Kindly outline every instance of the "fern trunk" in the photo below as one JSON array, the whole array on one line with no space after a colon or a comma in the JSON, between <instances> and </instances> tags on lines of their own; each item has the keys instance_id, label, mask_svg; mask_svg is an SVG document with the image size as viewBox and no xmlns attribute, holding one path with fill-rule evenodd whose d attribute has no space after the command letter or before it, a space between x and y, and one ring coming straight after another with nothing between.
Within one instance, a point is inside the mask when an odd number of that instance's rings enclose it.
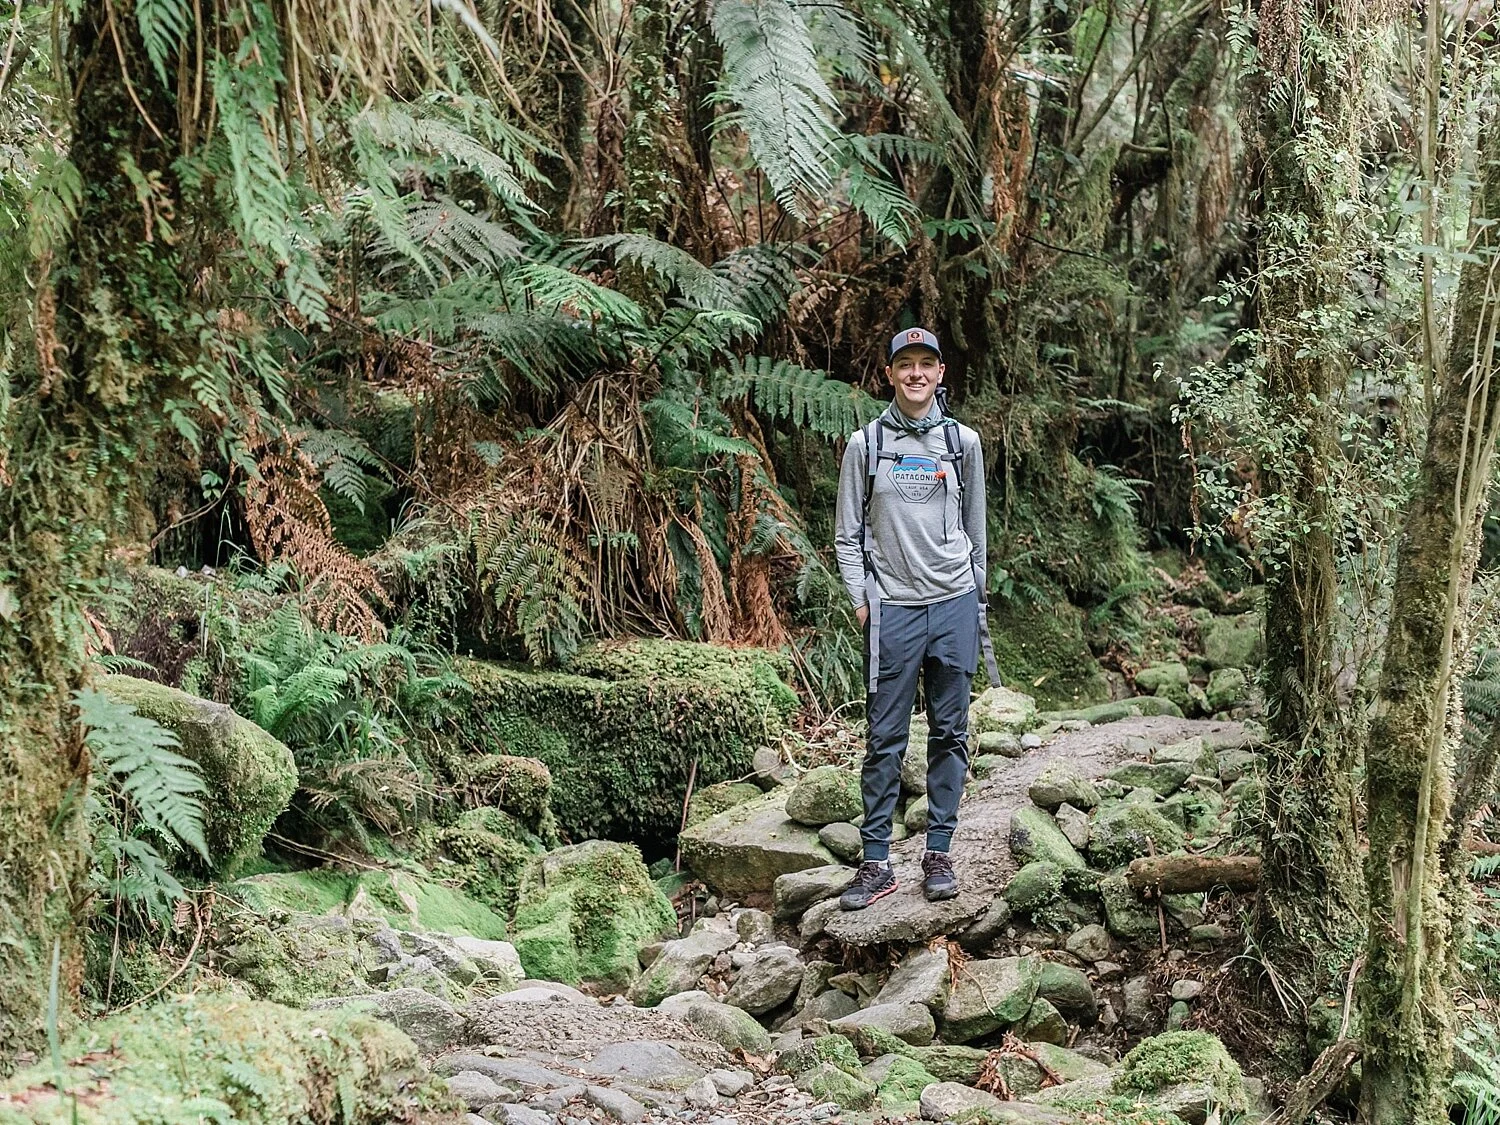
<instances>
[{"instance_id":1,"label":"fern trunk","mask_svg":"<svg viewBox=\"0 0 1500 1125\"><path fill-rule=\"evenodd\" d=\"M191 330L175 306L183 290L172 249L158 229L143 229L143 219L166 195L138 194L129 173L169 193L173 150L146 125L126 85L102 5L83 5L66 37L65 82L75 93L71 154L82 190L71 232L31 264L36 298L28 313L35 343L8 373L8 400L0 397L0 767L6 810L0 824L0 1069L41 1038L46 1014L48 981L54 950L59 950L64 1007L82 972L77 932L88 907L88 840L81 810L89 772L70 693L87 680L85 604L117 533L127 526L149 456L149 436L160 411L170 335ZM131 35L137 19L129 3L114 5L136 97L161 126L175 124L175 113Z\"/></svg>"},{"instance_id":2,"label":"fern trunk","mask_svg":"<svg viewBox=\"0 0 1500 1125\"><path fill-rule=\"evenodd\" d=\"M1261 7L1257 150L1261 166L1258 313L1267 411L1286 434L1279 454L1262 468L1266 491L1283 510L1284 549L1270 568L1267 583L1265 688L1269 714L1262 847L1264 874L1255 923L1260 944L1275 969L1314 989L1328 988L1352 959L1364 922L1356 824L1357 739L1342 720L1336 686L1337 519L1329 498L1330 467L1338 454L1335 397L1347 376L1347 352L1334 315L1346 285L1351 239L1337 205L1358 194L1358 159L1335 163L1330 154L1361 151L1356 129L1360 106L1359 53L1336 8L1314 15L1296 0L1276 0Z\"/></svg>"},{"instance_id":3,"label":"fern trunk","mask_svg":"<svg viewBox=\"0 0 1500 1125\"><path fill-rule=\"evenodd\" d=\"M1464 629L1500 418L1500 387L1492 385L1496 307L1488 291L1500 240L1492 223L1500 217L1500 127L1492 122L1480 150L1481 188L1475 200L1471 236L1476 257L1462 269L1449 347L1448 376L1441 380L1417 483L1399 542L1390 621L1375 715L1366 752L1369 852L1365 867L1371 914L1362 1004L1366 1032L1361 1098L1363 1119L1374 1125L1423 1125L1446 1121L1455 1018L1451 993L1459 973L1457 933L1468 907L1466 820L1453 817L1455 754L1463 716L1456 685L1466 647Z\"/></svg>"}]
</instances>

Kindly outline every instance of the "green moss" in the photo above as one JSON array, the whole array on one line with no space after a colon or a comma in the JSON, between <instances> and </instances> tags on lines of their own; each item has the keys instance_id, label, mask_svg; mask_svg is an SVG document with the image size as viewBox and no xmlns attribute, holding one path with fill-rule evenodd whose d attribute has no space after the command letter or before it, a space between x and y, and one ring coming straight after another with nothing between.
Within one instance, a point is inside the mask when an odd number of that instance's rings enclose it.
<instances>
[{"instance_id":1,"label":"green moss","mask_svg":"<svg viewBox=\"0 0 1500 1125\"><path fill-rule=\"evenodd\" d=\"M1187 1125L1180 1117L1172 1113L1153 1109L1127 1097L1098 1098L1094 1097L1081 1097L1071 1100L1065 1099L1054 1104L1073 1113L1075 1125ZM975 1117L961 1116L956 1121L956 1125L1012 1125L1005 1117Z\"/></svg>"},{"instance_id":2,"label":"green moss","mask_svg":"<svg viewBox=\"0 0 1500 1125\"><path fill-rule=\"evenodd\" d=\"M363 967L352 928L346 920L337 918L301 918L273 926L247 911L228 922L216 936L214 958L216 969L243 982L254 997L294 1007L303 1007L311 1000L333 996L351 995L369 991L364 982Z\"/></svg>"},{"instance_id":3,"label":"green moss","mask_svg":"<svg viewBox=\"0 0 1500 1125\"><path fill-rule=\"evenodd\" d=\"M877 1086L877 1099L882 1106L889 1107L917 1101L924 1087L938 1082L937 1078L918 1062L904 1056L898 1056L892 1063L885 1077Z\"/></svg>"},{"instance_id":4,"label":"green moss","mask_svg":"<svg viewBox=\"0 0 1500 1125\"><path fill-rule=\"evenodd\" d=\"M695 790L689 802L686 826L690 827L738 805L761 796L762 790L751 782L726 781Z\"/></svg>"},{"instance_id":5,"label":"green moss","mask_svg":"<svg viewBox=\"0 0 1500 1125\"><path fill-rule=\"evenodd\" d=\"M449 764L453 782L460 787L467 802L475 807L493 807L513 815L531 832L542 836L550 805L552 775L546 764L536 758L499 754L480 754L455 759Z\"/></svg>"},{"instance_id":6,"label":"green moss","mask_svg":"<svg viewBox=\"0 0 1500 1125\"><path fill-rule=\"evenodd\" d=\"M914 1048L882 1028L871 1026L864 1026L851 1029L848 1035L860 1056L877 1057L887 1054L895 1054L907 1057L913 1057Z\"/></svg>"},{"instance_id":7,"label":"green moss","mask_svg":"<svg viewBox=\"0 0 1500 1125\"><path fill-rule=\"evenodd\" d=\"M639 974L638 955L641 947L676 929L676 912L652 882L635 846L601 841L592 841L555 851L532 862L525 877L516 914L514 943L529 976L575 984L583 981L600 982L622 989Z\"/></svg>"},{"instance_id":8,"label":"green moss","mask_svg":"<svg viewBox=\"0 0 1500 1125\"><path fill-rule=\"evenodd\" d=\"M813 1038L782 1054L777 1061L777 1070L786 1074L799 1075L824 1064L829 1064L854 1076L863 1075L861 1062L853 1044L845 1036L832 1034Z\"/></svg>"},{"instance_id":9,"label":"green moss","mask_svg":"<svg viewBox=\"0 0 1500 1125\"><path fill-rule=\"evenodd\" d=\"M572 672L542 672L477 661L459 661L455 669L472 686L468 742L488 749L542 760L553 777L551 802L561 828L572 838L610 837L665 842L678 832L688 778L696 766L696 784L704 786L747 775L754 749L779 732L797 700L780 678L781 658L759 650L733 650L681 642L634 642L588 649L578 656Z\"/></svg>"},{"instance_id":10,"label":"green moss","mask_svg":"<svg viewBox=\"0 0 1500 1125\"><path fill-rule=\"evenodd\" d=\"M113 700L131 705L136 711L170 729L178 738L182 754L198 763L208 790L205 800L205 833L217 875L232 875L238 866L259 853L262 840L277 817L286 809L299 780L291 751L277 739L224 705L210 702L164 685L117 674L99 677L97 687Z\"/></svg>"},{"instance_id":11,"label":"green moss","mask_svg":"<svg viewBox=\"0 0 1500 1125\"><path fill-rule=\"evenodd\" d=\"M1002 679L1006 684L1020 685L1037 699L1040 708L1077 708L1109 699L1109 685L1084 636L1083 611L1067 603L1027 604L1015 599L994 599L990 613L992 638Z\"/></svg>"},{"instance_id":12,"label":"green moss","mask_svg":"<svg viewBox=\"0 0 1500 1125\"><path fill-rule=\"evenodd\" d=\"M427 826L419 834L415 852L423 862L447 879L456 879L468 895L503 916L509 916L515 907L522 878L533 857L544 851L543 842L514 816L497 808L479 808L466 811L451 826Z\"/></svg>"},{"instance_id":13,"label":"green moss","mask_svg":"<svg viewBox=\"0 0 1500 1125\"><path fill-rule=\"evenodd\" d=\"M238 1121L277 1125L358 1125L422 1120L455 1109L440 1080L427 1076L412 1042L393 1026L357 1013L332 1012L304 1013L238 996L188 996L89 1025L64 1046L63 1095L54 1084L59 1076L49 1062L16 1075L0 1089L0 1121L5 1124L82 1122L109 1125L143 1122Z\"/></svg>"},{"instance_id":14,"label":"green moss","mask_svg":"<svg viewBox=\"0 0 1500 1125\"><path fill-rule=\"evenodd\" d=\"M1139 1093L1153 1094L1182 1082L1204 1083L1211 1087L1217 1104L1223 1111L1242 1112L1248 1108L1248 1100L1243 1084L1241 1069L1217 1038L1203 1031L1175 1031L1141 1041L1125 1058L1112 1088L1119 1094Z\"/></svg>"},{"instance_id":15,"label":"green moss","mask_svg":"<svg viewBox=\"0 0 1500 1125\"><path fill-rule=\"evenodd\" d=\"M811 1093L818 1102L834 1102L844 1109L859 1110L869 1106L876 1100L877 1088L858 1074L852 1074L840 1067L831 1063L824 1063L798 1076L796 1085L798 1089Z\"/></svg>"},{"instance_id":16,"label":"green moss","mask_svg":"<svg viewBox=\"0 0 1500 1125\"><path fill-rule=\"evenodd\" d=\"M262 913L361 914L384 918L398 929L433 930L501 941L506 937L505 918L462 892L402 871L383 871L354 874L327 869L259 875L239 880L227 887L229 895Z\"/></svg>"},{"instance_id":17,"label":"green moss","mask_svg":"<svg viewBox=\"0 0 1500 1125\"><path fill-rule=\"evenodd\" d=\"M1119 802L1101 808L1093 816L1089 845L1090 856L1098 863L1107 867L1123 865L1135 858L1152 854L1165 854L1181 848L1184 838L1183 830L1151 806L1129 802Z\"/></svg>"},{"instance_id":18,"label":"green moss","mask_svg":"<svg viewBox=\"0 0 1500 1125\"><path fill-rule=\"evenodd\" d=\"M920 1063L941 1081L953 1081L971 1085L976 1083L990 1053L985 1049L952 1045L935 1045L921 1048L912 1048L906 1053Z\"/></svg>"}]
</instances>

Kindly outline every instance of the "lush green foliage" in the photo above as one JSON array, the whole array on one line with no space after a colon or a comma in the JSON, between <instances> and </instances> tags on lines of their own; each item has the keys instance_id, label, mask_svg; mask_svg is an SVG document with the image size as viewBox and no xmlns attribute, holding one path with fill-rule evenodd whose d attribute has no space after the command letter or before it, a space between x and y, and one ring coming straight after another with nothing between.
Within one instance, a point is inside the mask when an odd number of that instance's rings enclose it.
<instances>
[{"instance_id":1,"label":"lush green foliage","mask_svg":"<svg viewBox=\"0 0 1500 1125\"><path fill-rule=\"evenodd\" d=\"M205 836L203 799L207 791L198 764L174 752L178 739L157 723L93 690L84 690L74 696L93 760L95 783L88 798L95 856L95 876L103 893L103 908L111 912L118 906L159 922L170 916L175 903L186 895L171 869L171 857L180 850L190 849L206 861L211 860Z\"/></svg>"}]
</instances>

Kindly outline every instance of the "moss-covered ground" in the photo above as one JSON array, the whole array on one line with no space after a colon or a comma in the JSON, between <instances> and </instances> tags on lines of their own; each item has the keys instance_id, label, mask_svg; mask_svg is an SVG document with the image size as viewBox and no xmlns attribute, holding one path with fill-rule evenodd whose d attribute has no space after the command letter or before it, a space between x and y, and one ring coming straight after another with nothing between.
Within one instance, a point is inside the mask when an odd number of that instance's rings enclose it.
<instances>
[{"instance_id":1,"label":"moss-covered ground","mask_svg":"<svg viewBox=\"0 0 1500 1125\"><path fill-rule=\"evenodd\" d=\"M304 871L264 874L243 879L229 885L226 892L260 912L326 914L365 913L384 918L399 929L432 930L494 940L506 938L505 918L463 892L404 871L369 871L356 874L324 868Z\"/></svg>"},{"instance_id":2,"label":"moss-covered ground","mask_svg":"<svg viewBox=\"0 0 1500 1125\"><path fill-rule=\"evenodd\" d=\"M365 1015L337 1012L303 1013L277 1005L228 995L184 996L146 1010L133 1011L87 1026L63 1046L61 1071L46 1063L18 1074L0 1087L0 1125L83 1122L110 1125L147 1122L237 1121L262 1125L373 1125L377 1123L458 1121L457 1109L440 1081L425 1074L412 1041L394 1027Z\"/></svg>"}]
</instances>

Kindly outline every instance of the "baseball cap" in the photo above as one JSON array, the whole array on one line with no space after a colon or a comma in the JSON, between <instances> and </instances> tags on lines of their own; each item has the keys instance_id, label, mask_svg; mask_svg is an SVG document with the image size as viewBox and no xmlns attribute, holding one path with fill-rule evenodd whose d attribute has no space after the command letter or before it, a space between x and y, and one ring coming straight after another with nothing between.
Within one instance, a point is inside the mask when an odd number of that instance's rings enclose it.
<instances>
[{"instance_id":1,"label":"baseball cap","mask_svg":"<svg viewBox=\"0 0 1500 1125\"><path fill-rule=\"evenodd\" d=\"M891 339L888 354L888 362L900 351L909 347L919 346L929 348L941 358L941 349L936 335L927 329L916 327L897 332Z\"/></svg>"}]
</instances>

